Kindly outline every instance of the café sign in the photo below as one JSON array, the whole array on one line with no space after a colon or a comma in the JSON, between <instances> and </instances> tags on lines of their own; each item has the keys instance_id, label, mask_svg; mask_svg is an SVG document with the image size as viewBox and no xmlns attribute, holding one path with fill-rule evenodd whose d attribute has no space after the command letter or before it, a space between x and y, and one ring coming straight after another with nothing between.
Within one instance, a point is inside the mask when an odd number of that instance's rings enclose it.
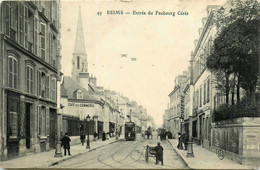
<instances>
[{"instance_id":1,"label":"caf\u00e9 sign","mask_svg":"<svg viewBox=\"0 0 260 170\"><path fill-rule=\"evenodd\" d=\"M69 101L68 106L75 107L94 107L94 104L80 103L74 103L70 102Z\"/></svg>"}]
</instances>

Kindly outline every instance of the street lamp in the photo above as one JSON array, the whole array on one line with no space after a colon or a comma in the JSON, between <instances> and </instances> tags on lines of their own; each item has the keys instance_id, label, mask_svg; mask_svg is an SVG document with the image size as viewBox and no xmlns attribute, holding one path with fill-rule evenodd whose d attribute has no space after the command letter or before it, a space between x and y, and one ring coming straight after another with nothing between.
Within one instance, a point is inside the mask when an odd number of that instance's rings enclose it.
<instances>
[{"instance_id":1,"label":"street lamp","mask_svg":"<svg viewBox=\"0 0 260 170\"><path fill-rule=\"evenodd\" d=\"M87 142L86 149L90 149L90 144L89 137L90 123L90 117L91 116L87 115L86 120L87 120L88 128L88 135Z\"/></svg>"}]
</instances>

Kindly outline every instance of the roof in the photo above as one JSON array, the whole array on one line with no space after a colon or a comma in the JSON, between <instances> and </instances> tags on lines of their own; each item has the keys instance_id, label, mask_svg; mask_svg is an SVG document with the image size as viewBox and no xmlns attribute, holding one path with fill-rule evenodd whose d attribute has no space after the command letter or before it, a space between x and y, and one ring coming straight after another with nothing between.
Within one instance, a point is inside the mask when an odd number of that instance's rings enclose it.
<instances>
[{"instance_id":1,"label":"roof","mask_svg":"<svg viewBox=\"0 0 260 170\"><path fill-rule=\"evenodd\" d=\"M74 52L72 53L77 54L86 54L85 45L84 37L83 28L82 21L81 12L81 8L79 8L78 19L77 29L76 36L76 37Z\"/></svg>"},{"instance_id":2,"label":"roof","mask_svg":"<svg viewBox=\"0 0 260 170\"><path fill-rule=\"evenodd\" d=\"M61 91L66 91L66 92L68 99L77 99L75 95L75 91L81 90L83 93L83 99L80 100L96 101L98 100L98 99L94 97L84 88L79 85L79 84L72 80L72 78L67 76L64 76L62 86L60 86L64 89Z\"/></svg>"},{"instance_id":3,"label":"roof","mask_svg":"<svg viewBox=\"0 0 260 170\"><path fill-rule=\"evenodd\" d=\"M169 97L173 95L180 87L179 85L178 85L174 87L173 91L170 91L172 92L168 95Z\"/></svg>"},{"instance_id":4,"label":"roof","mask_svg":"<svg viewBox=\"0 0 260 170\"><path fill-rule=\"evenodd\" d=\"M61 84L61 97L68 97L67 92L67 91L64 86L64 84Z\"/></svg>"},{"instance_id":5,"label":"roof","mask_svg":"<svg viewBox=\"0 0 260 170\"><path fill-rule=\"evenodd\" d=\"M95 85L94 85L91 83L88 84L88 85L91 89L93 92L97 92L98 90Z\"/></svg>"}]
</instances>

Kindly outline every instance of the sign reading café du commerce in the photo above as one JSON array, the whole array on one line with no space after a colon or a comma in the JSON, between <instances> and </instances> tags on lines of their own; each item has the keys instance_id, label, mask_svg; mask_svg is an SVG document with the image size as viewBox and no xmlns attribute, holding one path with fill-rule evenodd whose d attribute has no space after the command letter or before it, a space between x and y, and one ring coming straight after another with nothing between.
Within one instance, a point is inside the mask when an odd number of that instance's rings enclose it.
<instances>
[{"instance_id":1,"label":"sign reading caf\u00e9 du commerce","mask_svg":"<svg viewBox=\"0 0 260 170\"><path fill-rule=\"evenodd\" d=\"M94 104L80 103L69 102L68 105L68 106L73 107L94 107Z\"/></svg>"}]
</instances>

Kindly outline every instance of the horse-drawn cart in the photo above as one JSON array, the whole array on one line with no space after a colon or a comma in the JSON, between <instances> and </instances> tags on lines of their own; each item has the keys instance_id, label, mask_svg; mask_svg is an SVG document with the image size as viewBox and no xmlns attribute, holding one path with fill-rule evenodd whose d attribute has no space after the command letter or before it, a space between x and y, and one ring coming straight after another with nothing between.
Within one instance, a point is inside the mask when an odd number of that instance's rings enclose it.
<instances>
[{"instance_id":1,"label":"horse-drawn cart","mask_svg":"<svg viewBox=\"0 0 260 170\"><path fill-rule=\"evenodd\" d=\"M148 164L148 158L151 157L156 157L157 155L157 153L155 149L157 147L152 147L148 145L146 146L145 159Z\"/></svg>"}]
</instances>

